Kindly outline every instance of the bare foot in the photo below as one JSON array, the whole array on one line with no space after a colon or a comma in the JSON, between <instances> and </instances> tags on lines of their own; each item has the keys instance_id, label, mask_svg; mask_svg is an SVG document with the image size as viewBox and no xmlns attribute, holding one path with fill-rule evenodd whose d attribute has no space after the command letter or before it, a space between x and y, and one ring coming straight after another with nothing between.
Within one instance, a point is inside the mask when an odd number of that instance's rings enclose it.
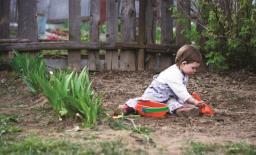
<instances>
[{"instance_id":1,"label":"bare foot","mask_svg":"<svg viewBox=\"0 0 256 155\"><path fill-rule=\"evenodd\" d=\"M117 109L114 111L114 115L121 115L122 114L127 115L135 112L135 110L127 105L128 104L121 104L123 105L119 105Z\"/></svg>"}]
</instances>

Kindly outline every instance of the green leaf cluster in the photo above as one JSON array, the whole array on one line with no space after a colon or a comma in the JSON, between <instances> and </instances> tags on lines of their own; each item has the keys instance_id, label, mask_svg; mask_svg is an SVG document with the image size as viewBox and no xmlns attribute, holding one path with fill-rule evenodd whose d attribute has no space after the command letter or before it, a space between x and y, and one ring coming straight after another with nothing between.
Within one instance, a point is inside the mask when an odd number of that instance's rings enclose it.
<instances>
[{"instance_id":1,"label":"green leaf cluster","mask_svg":"<svg viewBox=\"0 0 256 155\"><path fill-rule=\"evenodd\" d=\"M4 115L0 114L0 139L2 136L3 135L7 133L13 133L20 132L21 130L21 128L14 126L12 123L17 121L17 116L15 115Z\"/></svg>"},{"instance_id":2,"label":"green leaf cluster","mask_svg":"<svg viewBox=\"0 0 256 155\"><path fill-rule=\"evenodd\" d=\"M190 148L187 148L185 153L183 154L188 155L197 155L212 154L216 154L235 155L241 155L239 154L248 155L254 155L256 152L256 146L248 144L248 143L241 142L237 143L219 144L215 143L211 144L207 144L196 142L190 142Z\"/></svg>"},{"instance_id":3,"label":"green leaf cluster","mask_svg":"<svg viewBox=\"0 0 256 155\"><path fill-rule=\"evenodd\" d=\"M24 54L16 53L16 55L12 62L12 67L20 74L24 81L29 87L33 92L42 92L43 95L46 96L53 109L56 110L59 116L62 117L66 116L77 117L83 120L83 127L92 127L96 125L98 116L99 116L101 108L101 100L99 96L94 93L87 69L85 68L79 73L73 71L65 70L67 71L59 70L55 70L57 71L47 73L47 69L42 56L38 56L33 57L28 54Z\"/></svg>"},{"instance_id":4,"label":"green leaf cluster","mask_svg":"<svg viewBox=\"0 0 256 155\"><path fill-rule=\"evenodd\" d=\"M33 57L33 56L27 53L23 54L16 52L15 51L15 56L13 60L12 58L11 64L12 68L20 75L23 80L27 85L33 93L39 92L40 91L40 87L38 82L37 79L39 77L43 79L48 79L47 74L47 69L42 55L37 55Z\"/></svg>"},{"instance_id":5,"label":"green leaf cluster","mask_svg":"<svg viewBox=\"0 0 256 155\"><path fill-rule=\"evenodd\" d=\"M237 69L246 68L253 71L256 71L256 51L256 4L251 0L219 1L199 0L195 0L191 9L196 11L193 17L189 15L185 16L180 13L180 11L173 11L174 16L177 20L175 21L181 24L186 24L183 22L189 18L186 17L190 16L193 22L192 21L191 29L186 29L182 32L188 40L193 43L200 48L203 52L206 58L207 64L211 66L216 70Z\"/></svg>"},{"instance_id":6,"label":"green leaf cluster","mask_svg":"<svg viewBox=\"0 0 256 155\"><path fill-rule=\"evenodd\" d=\"M101 106L101 99L96 95L92 89L89 77L88 72L85 67L80 73L77 73L69 71L64 71L58 70L54 72L50 76L50 80L48 81L44 79L37 79L42 89L42 93L46 96L53 107L58 113L61 117L66 116L70 116L82 118L84 127L92 127L96 125L100 110Z\"/></svg>"}]
</instances>

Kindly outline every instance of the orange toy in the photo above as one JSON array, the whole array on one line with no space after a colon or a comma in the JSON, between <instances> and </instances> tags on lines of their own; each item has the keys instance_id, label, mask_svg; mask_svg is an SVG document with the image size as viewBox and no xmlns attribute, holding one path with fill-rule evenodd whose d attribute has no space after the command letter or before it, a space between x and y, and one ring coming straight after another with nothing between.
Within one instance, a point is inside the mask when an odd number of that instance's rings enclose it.
<instances>
[{"instance_id":1,"label":"orange toy","mask_svg":"<svg viewBox=\"0 0 256 155\"><path fill-rule=\"evenodd\" d=\"M207 116L213 116L214 115L214 111L212 107L209 105L205 103L201 103L203 104L199 106L200 112L203 114ZM196 100L201 101L201 97L195 92L193 92L192 95Z\"/></svg>"},{"instance_id":2,"label":"orange toy","mask_svg":"<svg viewBox=\"0 0 256 155\"><path fill-rule=\"evenodd\" d=\"M143 116L150 117L164 117L167 113L169 111L168 106L167 104L157 102L147 101L138 101L137 106L136 104L136 109L137 113Z\"/></svg>"}]
</instances>

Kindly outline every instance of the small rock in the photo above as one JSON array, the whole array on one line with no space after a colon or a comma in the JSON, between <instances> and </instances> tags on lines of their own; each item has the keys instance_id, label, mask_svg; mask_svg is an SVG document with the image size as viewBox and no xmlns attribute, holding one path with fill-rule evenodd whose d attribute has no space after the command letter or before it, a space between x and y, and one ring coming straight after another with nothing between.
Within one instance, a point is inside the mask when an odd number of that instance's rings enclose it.
<instances>
[{"instance_id":1,"label":"small rock","mask_svg":"<svg viewBox=\"0 0 256 155\"><path fill-rule=\"evenodd\" d=\"M1 79L1 83L3 84L8 80L5 78L3 79Z\"/></svg>"}]
</instances>

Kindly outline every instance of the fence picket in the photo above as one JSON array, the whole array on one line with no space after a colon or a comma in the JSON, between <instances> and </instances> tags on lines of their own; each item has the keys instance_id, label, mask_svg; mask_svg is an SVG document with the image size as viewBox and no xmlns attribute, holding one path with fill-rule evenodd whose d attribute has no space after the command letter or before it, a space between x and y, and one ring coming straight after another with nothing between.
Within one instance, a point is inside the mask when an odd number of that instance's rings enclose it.
<instances>
[{"instance_id":1,"label":"fence picket","mask_svg":"<svg viewBox=\"0 0 256 155\"><path fill-rule=\"evenodd\" d=\"M69 39L72 41L80 41L80 26L81 22L80 18L81 10L80 1L82 0L69 0ZM69 50L68 53L68 66L72 69L78 71L81 69L81 51L79 50Z\"/></svg>"},{"instance_id":2,"label":"fence picket","mask_svg":"<svg viewBox=\"0 0 256 155\"><path fill-rule=\"evenodd\" d=\"M121 10L121 25L122 41L125 42L130 42L135 41L136 29L136 17L135 4L135 0L124 0L122 1ZM126 49L120 51L120 70L130 71L134 71L136 68L136 56L134 51L124 50Z\"/></svg>"},{"instance_id":3,"label":"fence picket","mask_svg":"<svg viewBox=\"0 0 256 155\"><path fill-rule=\"evenodd\" d=\"M15 49L19 51L29 51L36 52L40 50L68 50L68 66L75 70L80 70L81 65L87 65L89 70L120 70L124 71L147 70L152 70L159 71L173 63L172 58L173 53L178 48L174 44L172 19L169 10L174 0L101 0L90 0L90 29L89 42L81 42L80 38L81 10L82 0L68 0L69 4L69 40L56 41L42 40L38 41L38 34L36 16L36 0L17 0L18 12L18 33L17 38L8 39L9 31L9 20L6 13L10 12L9 1L0 1L0 17L1 19L0 28L8 31L0 31L0 52L6 52ZM106 20L107 28L106 41L100 42L100 24L105 24L100 22L100 15L105 12L99 9L106 10ZM189 28L190 25L181 25L177 24L176 32L177 36L176 42L179 46L186 41L180 32L185 28ZM178 0L178 7L189 8L190 0L183 1ZM81 58L81 50L87 51L88 56ZM156 44L156 36L161 35L160 44ZM157 25L160 25L161 33L157 32ZM99 54L105 53L105 56Z\"/></svg>"}]
</instances>

